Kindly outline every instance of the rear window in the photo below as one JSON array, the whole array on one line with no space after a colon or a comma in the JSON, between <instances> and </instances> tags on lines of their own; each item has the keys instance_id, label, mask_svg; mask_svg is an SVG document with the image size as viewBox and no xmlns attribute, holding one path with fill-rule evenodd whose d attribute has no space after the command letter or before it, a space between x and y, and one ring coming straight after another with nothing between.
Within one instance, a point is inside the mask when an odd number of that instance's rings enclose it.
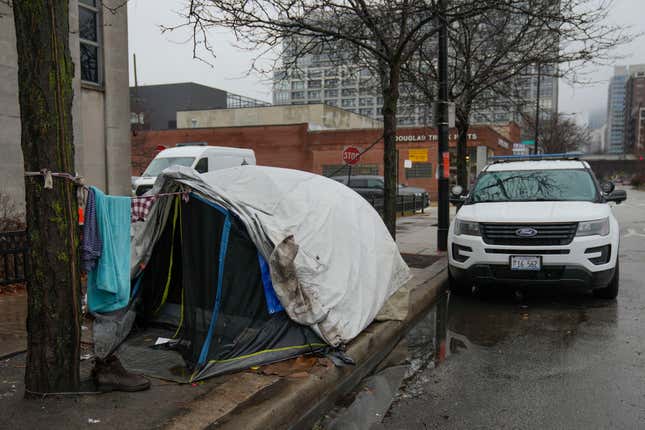
<instances>
[{"instance_id":1,"label":"rear window","mask_svg":"<svg viewBox=\"0 0 645 430\"><path fill-rule=\"evenodd\" d=\"M164 170L169 167L175 165L191 167L196 157L165 157L163 158L156 158L152 160L152 161L143 174L143 176L157 176Z\"/></svg>"}]
</instances>

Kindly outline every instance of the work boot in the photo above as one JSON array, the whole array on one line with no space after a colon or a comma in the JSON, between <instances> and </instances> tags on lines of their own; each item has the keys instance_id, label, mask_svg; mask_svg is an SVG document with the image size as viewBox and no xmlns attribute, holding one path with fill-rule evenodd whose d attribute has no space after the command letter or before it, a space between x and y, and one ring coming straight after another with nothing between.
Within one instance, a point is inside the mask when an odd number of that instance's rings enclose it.
<instances>
[{"instance_id":1,"label":"work boot","mask_svg":"<svg viewBox=\"0 0 645 430\"><path fill-rule=\"evenodd\" d=\"M103 360L97 358L92 372L92 376L99 392L103 392L118 391L133 392L145 390L150 387L150 381L141 375L131 373L125 370L117 357L112 355Z\"/></svg>"}]
</instances>

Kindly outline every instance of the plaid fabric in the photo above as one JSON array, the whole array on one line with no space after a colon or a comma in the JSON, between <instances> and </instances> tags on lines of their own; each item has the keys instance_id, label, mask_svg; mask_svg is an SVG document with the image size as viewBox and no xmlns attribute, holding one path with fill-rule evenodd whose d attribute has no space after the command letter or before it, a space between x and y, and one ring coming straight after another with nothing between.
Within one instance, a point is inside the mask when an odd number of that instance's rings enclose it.
<instances>
[{"instance_id":1,"label":"plaid fabric","mask_svg":"<svg viewBox=\"0 0 645 430\"><path fill-rule=\"evenodd\" d=\"M154 196L145 196L143 197L137 197L131 199L131 222L143 221L150 211L152 205L157 198Z\"/></svg>"}]
</instances>

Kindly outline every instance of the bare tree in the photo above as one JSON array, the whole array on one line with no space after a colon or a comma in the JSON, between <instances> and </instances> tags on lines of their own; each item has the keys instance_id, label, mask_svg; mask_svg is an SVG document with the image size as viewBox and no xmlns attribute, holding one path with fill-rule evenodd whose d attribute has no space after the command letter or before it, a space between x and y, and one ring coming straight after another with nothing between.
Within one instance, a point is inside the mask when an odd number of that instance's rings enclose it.
<instances>
[{"instance_id":1,"label":"bare tree","mask_svg":"<svg viewBox=\"0 0 645 430\"><path fill-rule=\"evenodd\" d=\"M467 137L474 111L495 110L516 113L514 120L523 118L522 112L535 112L535 106L528 101L537 94L532 93L531 82L541 75L541 82L564 77L576 82L583 81L580 70L591 63L601 63L611 58L610 50L633 39L623 29L605 23L613 0L510 0L490 3L488 9L476 15L456 16L450 27L450 98L456 103L456 126L458 131L457 158L458 183L467 187ZM416 57L404 66L404 77L415 84L420 93L428 100L433 100L438 75L435 64L435 47L427 43Z\"/></svg>"},{"instance_id":2,"label":"bare tree","mask_svg":"<svg viewBox=\"0 0 645 430\"><path fill-rule=\"evenodd\" d=\"M561 153L577 151L589 143L591 136L590 130L586 127L578 125L575 121L561 114L552 114L550 118L541 120L538 134L539 138L539 147L546 153ZM526 119L526 124L529 131L535 133L535 122L534 118L530 117Z\"/></svg>"},{"instance_id":3,"label":"bare tree","mask_svg":"<svg viewBox=\"0 0 645 430\"><path fill-rule=\"evenodd\" d=\"M25 376L26 396L37 396L42 393L76 391L79 383L80 327L80 280L77 255L78 241L75 188L70 181L55 179L51 189L45 189L41 176L33 176L25 179L26 212L27 226L31 246L27 276L28 306L27 326L28 336L28 348ZM72 121L71 117L73 65L69 48L69 5L67 0L22 0L13 2L18 59L19 97L22 135L21 140L25 170L35 172L46 169L56 172L75 172Z\"/></svg>"},{"instance_id":4,"label":"bare tree","mask_svg":"<svg viewBox=\"0 0 645 430\"><path fill-rule=\"evenodd\" d=\"M384 219L390 233L395 237L396 163L395 139L397 124L397 113L402 67L438 31L434 21L437 15L437 0L398 0L394 1L340 0L262 0L250 2L243 0L189 0L186 15L186 23L169 29L188 27L192 30L194 55L198 57L200 48L212 53L213 49L208 38L208 31L213 28L224 27L232 29L238 39L247 45L266 54L276 54L278 50L285 48L291 51L286 56L294 59L294 63L306 53L335 51L343 58L351 58L352 62L358 61L375 71L383 99L383 123L385 196ZM446 17L449 21L478 14L488 6L487 1L461 0L455 3L447 10ZM342 46L345 52L339 52L338 46Z\"/></svg>"}]
</instances>

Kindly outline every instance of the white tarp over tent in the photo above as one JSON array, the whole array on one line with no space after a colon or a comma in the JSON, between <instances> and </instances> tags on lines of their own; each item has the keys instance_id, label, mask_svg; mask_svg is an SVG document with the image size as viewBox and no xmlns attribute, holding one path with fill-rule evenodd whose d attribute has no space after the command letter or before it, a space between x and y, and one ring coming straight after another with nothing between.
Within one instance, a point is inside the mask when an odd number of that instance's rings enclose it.
<instances>
[{"instance_id":1,"label":"white tarp over tent","mask_svg":"<svg viewBox=\"0 0 645 430\"><path fill-rule=\"evenodd\" d=\"M290 318L299 323L310 326L329 344L336 346L352 339L371 323L387 299L410 278L409 270L379 215L366 201L351 189L337 182L321 176L301 171L259 166L242 166L199 175L191 168L177 167L167 169L158 179L151 193L176 190L181 185L232 211L245 225L253 242L270 264L272 279L276 293ZM169 205L161 198L154 206L147 220L133 234L133 272L149 257L152 246L160 233L158 226L168 213Z\"/></svg>"}]
</instances>

